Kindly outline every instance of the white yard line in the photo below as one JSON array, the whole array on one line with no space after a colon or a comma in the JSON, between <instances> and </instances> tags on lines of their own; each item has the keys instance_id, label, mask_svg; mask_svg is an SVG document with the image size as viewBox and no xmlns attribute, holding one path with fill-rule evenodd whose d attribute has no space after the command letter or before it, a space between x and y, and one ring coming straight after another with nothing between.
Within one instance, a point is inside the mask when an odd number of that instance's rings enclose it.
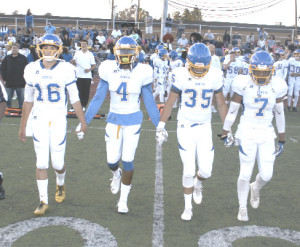
<instances>
[{"instance_id":1,"label":"white yard line","mask_svg":"<svg viewBox=\"0 0 300 247\"><path fill-rule=\"evenodd\" d=\"M163 187L163 173L162 152L162 146L156 144L156 160L155 181L154 203L154 210L153 217L154 219L153 224L152 245L154 247L160 247L164 246L164 209L163 192L164 194Z\"/></svg>"}]
</instances>

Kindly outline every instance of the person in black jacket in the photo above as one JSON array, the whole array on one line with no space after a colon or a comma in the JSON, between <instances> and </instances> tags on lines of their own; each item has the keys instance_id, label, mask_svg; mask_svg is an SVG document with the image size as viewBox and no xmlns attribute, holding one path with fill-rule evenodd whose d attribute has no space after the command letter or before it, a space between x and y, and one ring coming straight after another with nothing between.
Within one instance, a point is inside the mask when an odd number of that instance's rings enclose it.
<instances>
[{"instance_id":1,"label":"person in black jacket","mask_svg":"<svg viewBox=\"0 0 300 247\"><path fill-rule=\"evenodd\" d=\"M27 58L23 55L19 53L19 47L16 43L12 45L12 51L11 55L7 55L3 60L1 65L0 70L1 75L0 80L4 82L6 89L8 97L7 102L7 107L10 108L12 104L12 97L15 90L18 98L19 108L22 108L23 103L24 99L24 93L25 81L23 77L25 67L28 63Z\"/></svg>"}]
</instances>

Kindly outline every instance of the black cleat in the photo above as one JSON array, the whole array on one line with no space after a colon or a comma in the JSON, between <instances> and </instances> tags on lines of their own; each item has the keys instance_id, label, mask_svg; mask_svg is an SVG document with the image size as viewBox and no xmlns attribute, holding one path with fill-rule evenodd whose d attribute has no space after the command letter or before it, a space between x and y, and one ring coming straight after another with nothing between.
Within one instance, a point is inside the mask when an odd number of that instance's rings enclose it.
<instances>
[{"instance_id":1,"label":"black cleat","mask_svg":"<svg viewBox=\"0 0 300 247\"><path fill-rule=\"evenodd\" d=\"M292 110L293 112L297 112L297 108L295 107L293 107Z\"/></svg>"}]
</instances>

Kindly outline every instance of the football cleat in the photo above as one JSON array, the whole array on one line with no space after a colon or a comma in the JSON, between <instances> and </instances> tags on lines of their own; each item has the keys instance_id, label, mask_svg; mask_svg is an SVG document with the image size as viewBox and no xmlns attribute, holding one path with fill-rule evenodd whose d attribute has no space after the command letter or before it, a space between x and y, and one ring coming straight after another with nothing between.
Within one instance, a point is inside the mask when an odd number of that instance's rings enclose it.
<instances>
[{"instance_id":1,"label":"football cleat","mask_svg":"<svg viewBox=\"0 0 300 247\"><path fill-rule=\"evenodd\" d=\"M249 220L247 210L247 208L239 208L239 210L237 218L239 221L247 221Z\"/></svg>"},{"instance_id":2,"label":"football cleat","mask_svg":"<svg viewBox=\"0 0 300 247\"><path fill-rule=\"evenodd\" d=\"M291 107L289 105L286 109L286 111L291 111Z\"/></svg>"},{"instance_id":3,"label":"football cleat","mask_svg":"<svg viewBox=\"0 0 300 247\"><path fill-rule=\"evenodd\" d=\"M118 212L122 214L125 214L129 212L129 210L127 206L127 202L123 200L122 201L120 200L117 205L118 209Z\"/></svg>"},{"instance_id":4,"label":"football cleat","mask_svg":"<svg viewBox=\"0 0 300 247\"><path fill-rule=\"evenodd\" d=\"M56 189L55 198L56 202L60 203L64 201L65 199L65 189L64 185L60 186L56 185Z\"/></svg>"},{"instance_id":5,"label":"football cleat","mask_svg":"<svg viewBox=\"0 0 300 247\"><path fill-rule=\"evenodd\" d=\"M198 186L197 185L198 183L197 182L198 178L196 177L195 176L194 183L194 188L193 195L193 199L196 204L201 204L202 200L202 191L203 187L202 185Z\"/></svg>"},{"instance_id":6,"label":"football cleat","mask_svg":"<svg viewBox=\"0 0 300 247\"><path fill-rule=\"evenodd\" d=\"M48 209L49 208L48 204L44 203L46 202L41 201L40 204L34 212L35 215L39 216L43 216Z\"/></svg>"},{"instance_id":7,"label":"football cleat","mask_svg":"<svg viewBox=\"0 0 300 247\"><path fill-rule=\"evenodd\" d=\"M295 107L293 107L292 110L293 112L297 112L297 108Z\"/></svg>"},{"instance_id":8,"label":"football cleat","mask_svg":"<svg viewBox=\"0 0 300 247\"><path fill-rule=\"evenodd\" d=\"M122 173L122 171L119 167L118 169L119 173L119 177L112 176L114 177L110 180L112 181L110 186L111 188L112 195L113 194L117 194L119 192L120 188Z\"/></svg>"},{"instance_id":9,"label":"football cleat","mask_svg":"<svg viewBox=\"0 0 300 247\"><path fill-rule=\"evenodd\" d=\"M252 208L257 209L259 206L260 199L259 196L259 190L255 190L254 187L254 182L250 184L250 203L252 207Z\"/></svg>"},{"instance_id":10,"label":"football cleat","mask_svg":"<svg viewBox=\"0 0 300 247\"><path fill-rule=\"evenodd\" d=\"M181 216L181 219L185 221L189 221L191 220L193 215L192 210L192 208L188 209L184 209L184 211Z\"/></svg>"}]
</instances>

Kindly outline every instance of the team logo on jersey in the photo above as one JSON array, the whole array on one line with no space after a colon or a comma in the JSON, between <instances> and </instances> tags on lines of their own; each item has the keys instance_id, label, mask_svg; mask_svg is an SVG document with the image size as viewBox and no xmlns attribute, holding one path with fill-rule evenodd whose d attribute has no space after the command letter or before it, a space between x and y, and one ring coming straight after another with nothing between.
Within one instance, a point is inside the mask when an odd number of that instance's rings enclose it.
<instances>
[{"instance_id":1,"label":"team logo on jersey","mask_svg":"<svg viewBox=\"0 0 300 247\"><path fill-rule=\"evenodd\" d=\"M38 71L37 69L35 74L39 74L39 69Z\"/></svg>"}]
</instances>

